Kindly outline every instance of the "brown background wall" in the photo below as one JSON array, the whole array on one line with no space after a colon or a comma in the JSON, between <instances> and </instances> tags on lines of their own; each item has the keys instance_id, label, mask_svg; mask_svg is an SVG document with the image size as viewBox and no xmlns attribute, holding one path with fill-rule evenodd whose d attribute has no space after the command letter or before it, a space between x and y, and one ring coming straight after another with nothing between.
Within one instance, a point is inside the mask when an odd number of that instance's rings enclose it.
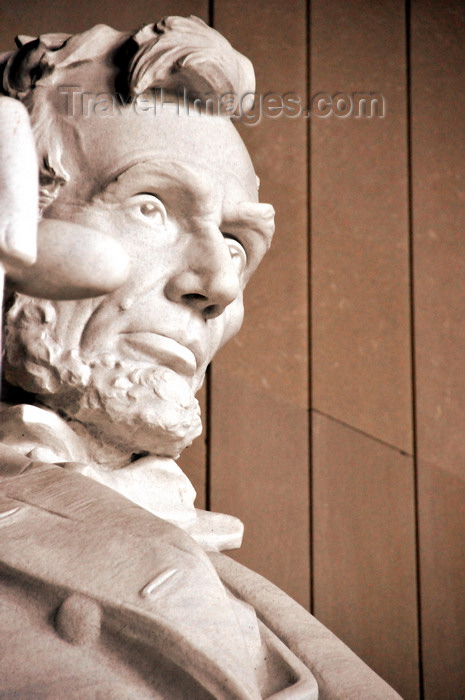
<instances>
[{"instance_id":1,"label":"brown background wall","mask_svg":"<svg viewBox=\"0 0 465 700\"><path fill-rule=\"evenodd\" d=\"M207 427L206 435L181 460L197 487L199 505L239 515L247 526L243 549L233 556L271 579L309 608L407 699L454 700L465 697L465 545L465 447L464 304L465 240L462 214L465 201L464 122L465 9L461 0L378 0L294 0L290 2L230 0L139 0L134 3L15 0L0 6L1 46L9 50L14 34L82 30L100 21L124 30L169 14L195 14L210 22L255 63L259 92L297 93L306 107L315 93L379 92L386 98L385 118L327 117L264 119L258 126L241 128L261 179L262 200L273 202L277 211L277 241L247 291L247 318L241 334L215 359L202 400Z\"/></svg>"}]
</instances>

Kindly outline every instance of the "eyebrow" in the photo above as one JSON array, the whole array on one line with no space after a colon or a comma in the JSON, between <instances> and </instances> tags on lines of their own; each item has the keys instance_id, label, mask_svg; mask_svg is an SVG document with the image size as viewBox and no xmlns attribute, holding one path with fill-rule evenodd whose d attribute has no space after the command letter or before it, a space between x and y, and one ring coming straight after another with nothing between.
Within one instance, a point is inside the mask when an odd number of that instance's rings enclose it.
<instances>
[{"instance_id":1,"label":"eyebrow","mask_svg":"<svg viewBox=\"0 0 465 700\"><path fill-rule=\"evenodd\" d=\"M145 178L150 178L149 188L169 188L175 190L182 189L183 193L188 196L190 204L195 214L200 211L202 206L208 206L208 201L211 197L211 189L205 185L204 178L200 176L193 167L183 161L170 158L164 158L154 154L148 156L146 152L142 158L140 154L134 156L123 165L111 173L100 186L94 196L98 198L118 193L133 195L134 183Z\"/></svg>"},{"instance_id":2,"label":"eyebrow","mask_svg":"<svg viewBox=\"0 0 465 700\"><path fill-rule=\"evenodd\" d=\"M247 230L252 231L260 235L268 249L270 246L275 227L274 222L274 209L271 204L242 201L237 204L237 210L230 215L226 214L223 218L221 224L221 228L226 228L228 232L242 231Z\"/></svg>"}]
</instances>

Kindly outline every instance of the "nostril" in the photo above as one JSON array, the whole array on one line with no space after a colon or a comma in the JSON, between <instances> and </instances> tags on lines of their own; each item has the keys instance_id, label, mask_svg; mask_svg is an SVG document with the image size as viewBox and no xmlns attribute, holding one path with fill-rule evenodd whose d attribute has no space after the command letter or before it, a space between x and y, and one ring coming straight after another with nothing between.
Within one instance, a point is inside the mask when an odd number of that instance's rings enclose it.
<instances>
[{"instance_id":1,"label":"nostril","mask_svg":"<svg viewBox=\"0 0 465 700\"><path fill-rule=\"evenodd\" d=\"M224 307L220 305L216 304L213 304L208 306L204 309L202 313L205 319L210 319L214 318L218 316L222 313Z\"/></svg>"},{"instance_id":2,"label":"nostril","mask_svg":"<svg viewBox=\"0 0 465 700\"><path fill-rule=\"evenodd\" d=\"M184 303L198 310L202 315L205 320L214 318L220 315L226 306L219 304L208 304L208 297L199 293L187 293L182 295L182 299Z\"/></svg>"},{"instance_id":3,"label":"nostril","mask_svg":"<svg viewBox=\"0 0 465 700\"><path fill-rule=\"evenodd\" d=\"M182 295L183 300L187 302L191 302L200 301L205 302L207 299L207 297L201 294L197 293L187 293Z\"/></svg>"}]
</instances>

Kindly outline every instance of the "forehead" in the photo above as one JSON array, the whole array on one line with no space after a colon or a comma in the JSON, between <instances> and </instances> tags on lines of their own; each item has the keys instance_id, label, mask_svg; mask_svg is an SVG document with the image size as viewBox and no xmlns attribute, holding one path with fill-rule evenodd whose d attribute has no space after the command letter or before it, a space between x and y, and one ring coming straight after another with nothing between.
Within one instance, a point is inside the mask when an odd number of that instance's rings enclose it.
<instances>
[{"instance_id":1,"label":"forehead","mask_svg":"<svg viewBox=\"0 0 465 700\"><path fill-rule=\"evenodd\" d=\"M149 159L154 164L159 160L162 169L163 162L176 161L187 164L190 169L205 173L210 187L216 182L225 192L240 189L236 196L254 202L258 201L257 181L249 155L237 131L228 118L195 114L179 114L172 108L165 107L156 113L137 113L128 107L120 114L111 114L107 116L91 113L87 116L71 117L79 146L79 158L71 158L69 169L78 168L80 173L85 172L88 178L86 185L96 191L116 175L129 166ZM74 180L83 181L77 172Z\"/></svg>"}]
</instances>

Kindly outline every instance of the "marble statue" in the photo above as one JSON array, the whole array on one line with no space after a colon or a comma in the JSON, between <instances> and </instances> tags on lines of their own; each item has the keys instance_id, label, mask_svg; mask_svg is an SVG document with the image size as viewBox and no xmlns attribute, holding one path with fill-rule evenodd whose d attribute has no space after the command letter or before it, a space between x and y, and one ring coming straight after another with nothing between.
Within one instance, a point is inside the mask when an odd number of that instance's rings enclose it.
<instances>
[{"instance_id":1,"label":"marble statue","mask_svg":"<svg viewBox=\"0 0 465 700\"><path fill-rule=\"evenodd\" d=\"M269 246L273 233L273 208L258 201L258 181L248 154L230 118L239 105L236 98L255 91L252 65L200 19L171 17L132 33L121 33L101 24L79 35L52 34L18 38L18 50L0 55L3 95L0 99L1 198L0 239L9 300L5 324L3 372L8 383L0 426L0 696L20 698L274 698L399 697L287 596L217 552L240 546L243 525L231 516L200 511L194 507L195 491L174 460L202 431L196 393L215 352L239 330L243 315L243 290ZM341 658L352 670L337 677L317 648L329 649L331 658ZM222 113L210 114L205 96L232 96ZM287 609L289 623L277 611Z\"/></svg>"}]
</instances>

